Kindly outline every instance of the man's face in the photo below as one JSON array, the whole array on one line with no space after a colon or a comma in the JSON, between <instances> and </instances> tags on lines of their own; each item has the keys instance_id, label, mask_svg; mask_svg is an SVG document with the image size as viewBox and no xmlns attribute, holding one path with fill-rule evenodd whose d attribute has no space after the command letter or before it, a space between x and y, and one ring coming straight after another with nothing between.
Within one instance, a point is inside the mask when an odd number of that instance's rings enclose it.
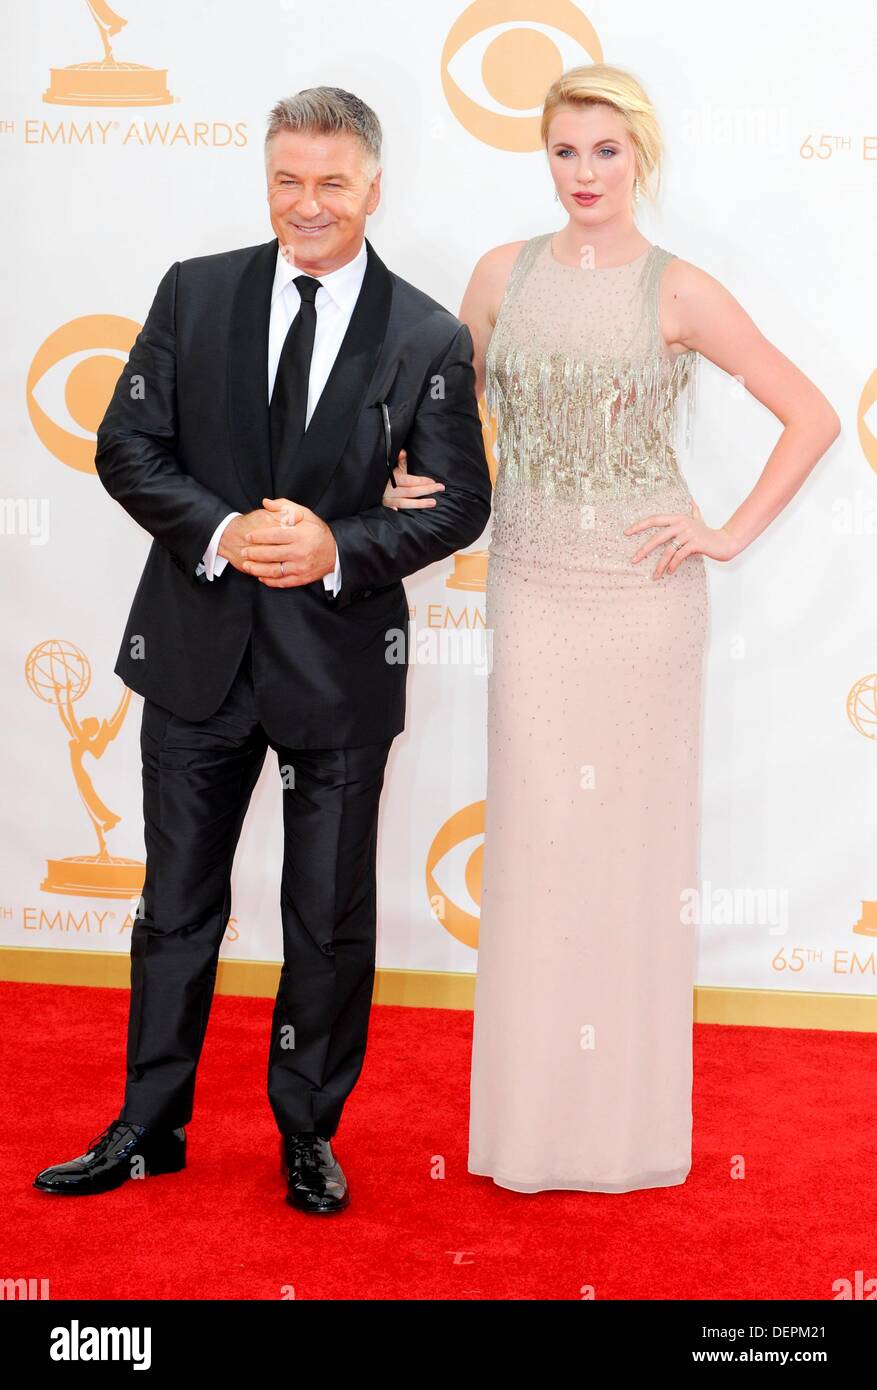
<instances>
[{"instance_id":1,"label":"man's face","mask_svg":"<svg viewBox=\"0 0 877 1390\"><path fill-rule=\"evenodd\" d=\"M317 277L342 266L352 259L362 242L367 217L379 204L381 169L371 178L366 152L355 136L346 133L333 135L281 131L270 142L266 169L268 198L272 226L281 246L289 249L297 267Z\"/></svg>"}]
</instances>

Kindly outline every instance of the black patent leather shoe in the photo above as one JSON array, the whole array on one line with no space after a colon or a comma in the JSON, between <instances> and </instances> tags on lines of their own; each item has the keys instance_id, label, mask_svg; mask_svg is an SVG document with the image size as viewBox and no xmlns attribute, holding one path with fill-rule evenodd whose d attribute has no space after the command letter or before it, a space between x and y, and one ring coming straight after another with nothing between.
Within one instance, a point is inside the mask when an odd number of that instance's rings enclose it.
<instances>
[{"instance_id":1,"label":"black patent leather shoe","mask_svg":"<svg viewBox=\"0 0 877 1390\"><path fill-rule=\"evenodd\" d=\"M299 1210L314 1214L331 1214L342 1210L349 1204L349 1192L345 1175L332 1151L330 1140L321 1138L313 1133L294 1133L281 1137L281 1170L287 1177L287 1203Z\"/></svg>"},{"instance_id":2,"label":"black patent leather shoe","mask_svg":"<svg viewBox=\"0 0 877 1390\"><path fill-rule=\"evenodd\" d=\"M115 1189L140 1172L149 1175L178 1172L186 1166L186 1136L184 1128L172 1129L145 1128L117 1118L92 1142L84 1154L67 1162L49 1167L41 1171L32 1185L42 1191L66 1195L91 1195Z\"/></svg>"}]
</instances>

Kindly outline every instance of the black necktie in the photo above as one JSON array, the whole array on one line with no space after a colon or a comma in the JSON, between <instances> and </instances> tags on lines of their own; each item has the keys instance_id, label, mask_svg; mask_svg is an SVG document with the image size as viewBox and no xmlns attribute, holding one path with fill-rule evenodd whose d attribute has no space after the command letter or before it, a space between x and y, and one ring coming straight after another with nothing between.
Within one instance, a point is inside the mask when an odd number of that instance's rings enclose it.
<instances>
[{"instance_id":1,"label":"black necktie","mask_svg":"<svg viewBox=\"0 0 877 1390\"><path fill-rule=\"evenodd\" d=\"M305 433L309 378L317 318L314 298L322 282L307 275L299 275L293 280L301 296L300 309L288 330L280 356L269 408L272 473L276 495L283 495L279 484L286 485L290 469Z\"/></svg>"}]
</instances>

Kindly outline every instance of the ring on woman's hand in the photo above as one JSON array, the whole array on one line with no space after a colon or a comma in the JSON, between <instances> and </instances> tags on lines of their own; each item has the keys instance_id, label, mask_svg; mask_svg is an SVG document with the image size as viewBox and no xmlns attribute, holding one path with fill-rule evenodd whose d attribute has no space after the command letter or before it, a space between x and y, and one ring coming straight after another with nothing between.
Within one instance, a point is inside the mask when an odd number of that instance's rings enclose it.
<instances>
[{"instance_id":1,"label":"ring on woman's hand","mask_svg":"<svg viewBox=\"0 0 877 1390\"><path fill-rule=\"evenodd\" d=\"M282 577L284 573L283 564L284 563L282 560L279 562L280 566L280 574Z\"/></svg>"},{"instance_id":2,"label":"ring on woman's hand","mask_svg":"<svg viewBox=\"0 0 877 1390\"><path fill-rule=\"evenodd\" d=\"M671 543L676 550L681 549L684 543L676 538L671 538Z\"/></svg>"}]
</instances>

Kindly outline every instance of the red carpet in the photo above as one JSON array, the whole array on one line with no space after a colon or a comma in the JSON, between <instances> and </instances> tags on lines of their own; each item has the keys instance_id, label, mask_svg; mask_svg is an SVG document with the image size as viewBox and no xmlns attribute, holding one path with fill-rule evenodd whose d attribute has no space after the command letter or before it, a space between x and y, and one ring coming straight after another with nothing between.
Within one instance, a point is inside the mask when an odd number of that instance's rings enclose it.
<instances>
[{"instance_id":1,"label":"red carpet","mask_svg":"<svg viewBox=\"0 0 877 1390\"><path fill-rule=\"evenodd\" d=\"M51 1298L278 1299L289 1284L299 1299L579 1299L588 1285L599 1299L832 1298L834 1280L877 1277L877 1049L873 1035L697 1025L695 1032L695 1139L693 1172L680 1188L624 1194L513 1194L465 1171L471 1014L380 1006L374 1011L366 1066L334 1145L350 1180L352 1206L337 1218L311 1219L286 1207L278 1160L278 1137L264 1091L271 1001L217 997L199 1074L195 1117L189 1128L189 1165L183 1173L128 1183L116 1192L86 1199L52 1198L29 1185L39 1168L80 1153L121 1107L127 995L124 991L1 984L4 1226L0 1242L0 1277L49 1278ZM744 1181L729 1177L735 1154L747 1161ZM445 1179L429 1176L436 1154L445 1158Z\"/></svg>"}]
</instances>

